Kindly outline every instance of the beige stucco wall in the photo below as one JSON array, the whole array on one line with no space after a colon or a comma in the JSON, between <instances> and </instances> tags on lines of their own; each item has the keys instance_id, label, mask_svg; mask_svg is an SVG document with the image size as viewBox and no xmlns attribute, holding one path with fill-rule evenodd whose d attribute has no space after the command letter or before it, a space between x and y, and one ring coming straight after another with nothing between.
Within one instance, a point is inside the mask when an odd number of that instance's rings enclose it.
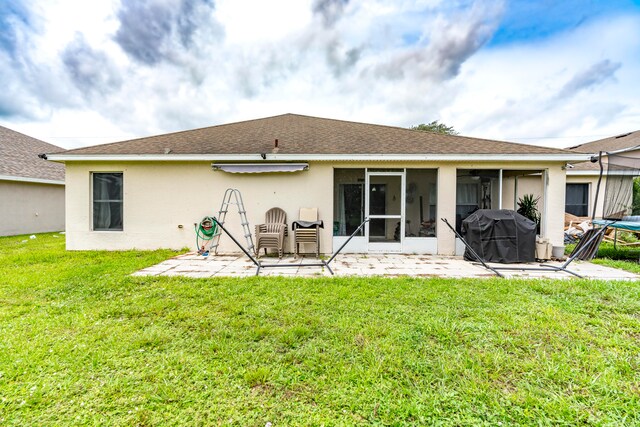
<instances>
[{"instance_id":1,"label":"beige stucco wall","mask_svg":"<svg viewBox=\"0 0 640 427\"><path fill-rule=\"evenodd\" d=\"M316 164L307 172L271 174L232 174L211 170L211 162L177 163L131 163L118 164L112 163L67 163L67 249L142 249L195 247L194 223L199 221L205 216L217 216L226 188L237 188L242 193L252 233L256 224L264 222L264 215L267 210L276 206L286 210L288 223L298 218L299 207L318 207L320 217L327 224L321 235L321 250L331 252L332 196L333 169L328 165ZM96 171L123 172L124 190L124 231L91 231L90 173ZM231 206L224 225L244 244L239 217L235 206ZM225 236L221 241L220 248L221 252L238 252L237 247ZM290 232L287 250L291 250L292 236Z\"/></svg>"},{"instance_id":2,"label":"beige stucco wall","mask_svg":"<svg viewBox=\"0 0 640 427\"><path fill-rule=\"evenodd\" d=\"M560 246L564 245L564 218L566 185L566 171L559 165L555 165L547 169L546 186L546 198L542 212L543 219L542 222L542 234L549 238L551 245Z\"/></svg>"},{"instance_id":3,"label":"beige stucco wall","mask_svg":"<svg viewBox=\"0 0 640 427\"><path fill-rule=\"evenodd\" d=\"M454 227L456 222L456 179L457 165L451 164L442 164L438 169L437 215L437 219L444 218ZM443 222L439 220L436 223L436 233L438 245L438 254L453 255L455 252L455 236Z\"/></svg>"},{"instance_id":4,"label":"beige stucco wall","mask_svg":"<svg viewBox=\"0 0 640 427\"><path fill-rule=\"evenodd\" d=\"M550 223L546 231L554 244L562 244L565 175L560 163L507 165L503 163L486 163L478 162L456 163L417 162L409 163L343 163L311 162L308 171L293 173L267 174L231 174L211 170L210 162L160 163L129 162L121 163L99 163L67 162L67 249L142 249L195 247L193 223L208 215L217 215L224 192L229 187L238 188L243 196L251 228L263 221L265 211L276 205L286 211L289 224L297 218L299 207L318 207L320 217L326 224L321 236L321 252L330 253L333 223L333 168L376 168L385 167L438 169L438 218L445 217L455 224L456 169L496 169L508 167L520 169L548 169L548 180L546 213ZM124 172L124 232L91 232L90 175L92 171ZM454 235L438 220L437 229L438 253L453 254L455 249ZM230 211L226 224L233 234L241 238L239 218L236 213ZM226 237L221 240L220 250L224 252L238 252L236 246ZM292 251L292 235L285 250Z\"/></svg>"},{"instance_id":5,"label":"beige stucco wall","mask_svg":"<svg viewBox=\"0 0 640 427\"><path fill-rule=\"evenodd\" d=\"M65 189L64 185L59 185L0 180L0 235L13 235L60 231L65 230Z\"/></svg>"}]
</instances>

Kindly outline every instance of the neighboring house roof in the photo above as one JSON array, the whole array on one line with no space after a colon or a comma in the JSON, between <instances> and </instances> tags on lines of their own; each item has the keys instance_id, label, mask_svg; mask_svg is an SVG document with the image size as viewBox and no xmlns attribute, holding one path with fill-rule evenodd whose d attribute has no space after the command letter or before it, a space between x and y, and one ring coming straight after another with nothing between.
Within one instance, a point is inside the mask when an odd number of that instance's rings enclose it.
<instances>
[{"instance_id":1,"label":"neighboring house roof","mask_svg":"<svg viewBox=\"0 0 640 427\"><path fill-rule=\"evenodd\" d=\"M38 154L64 151L63 149L54 145L50 144L4 127L0 126L0 179L9 180L56 183L64 183L65 175L65 170L64 165L45 161L37 156Z\"/></svg>"},{"instance_id":2,"label":"neighboring house roof","mask_svg":"<svg viewBox=\"0 0 640 427\"><path fill-rule=\"evenodd\" d=\"M567 148L568 150L597 155L600 151L605 152L614 152L622 150L629 150L631 151L635 149L640 150L640 131L634 131L590 142ZM591 173L589 174L599 173L599 163L586 162L575 164L573 169L568 173L572 174Z\"/></svg>"},{"instance_id":3,"label":"neighboring house roof","mask_svg":"<svg viewBox=\"0 0 640 427\"><path fill-rule=\"evenodd\" d=\"M640 149L640 131L634 131L590 142L589 142L568 148L568 149L580 152L597 154L601 151L612 152L637 147Z\"/></svg>"},{"instance_id":4,"label":"neighboring house roof","mask_svg":"<svg viewBox=\"0 0 640 427\"><path fill-rule=\"evenodd\" d=\"M260 153L268 154L270 159L291 159L297 156L333 157L342 156L349 158L361 156L414 155L507 155L570 156L574 153L565 150L484 139L439 134L396 127L321 118L292 114L277 116L209 127L107 144L69 150L51 158L53 160L71 160L83 158L110 158L131 159L135 156L144 156L156 160L166 155L166 160L179 158L187 155L223 159L248 159L250 155L259 158ZM278 148L274 149L276 139Z\"/></svg>"}]
</instances>

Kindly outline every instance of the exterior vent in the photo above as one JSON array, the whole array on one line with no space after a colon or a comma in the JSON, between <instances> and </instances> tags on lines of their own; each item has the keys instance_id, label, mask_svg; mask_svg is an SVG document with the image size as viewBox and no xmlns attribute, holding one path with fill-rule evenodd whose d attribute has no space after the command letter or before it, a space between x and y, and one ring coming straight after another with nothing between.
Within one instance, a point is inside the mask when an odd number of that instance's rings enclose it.
<instances>
[{"instance_id":1,"label":"exterior vent","mask_svg":"<svg viewBox=\"0 0 640 427\"><path fill-rule=\"evenodd\" d=\"M627 133L615 136L615 139L623 138L632 134L634 132L630 132L628 133Z\"/></svg>"}]
</instances>

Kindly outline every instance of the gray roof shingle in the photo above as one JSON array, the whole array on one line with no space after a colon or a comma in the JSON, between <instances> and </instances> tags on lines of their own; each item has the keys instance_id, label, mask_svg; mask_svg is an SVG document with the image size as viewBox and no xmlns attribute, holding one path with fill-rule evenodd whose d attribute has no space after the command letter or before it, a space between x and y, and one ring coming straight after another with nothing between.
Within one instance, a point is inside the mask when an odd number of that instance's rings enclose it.
<instances>
[{"instance_id":1,"label":"gray roof shingle","mask_svg":"<svg viewBox=\"0 0 640 427\"><path fill-rule=\"evenodd\" d=\"M389 126L361 123L291 114L277 116L239 122L88 147L64 151L63 155L101 155L166 154L170 149L170 154L247 154L270 153L274 147L274 141L278 139L279 154L321 155L326 154L568 154L566 150L484 139L439 134Z\"/></svg>"},{"instance_id":2,"label":"gray roof shingle","mask_svg":"<svg viewBox=\"0 0 640 427\"><path fill-rule=\"evenodd\" d=\"M38 154L45 153L51 153L63 151L63 149L54 145L50 144L4 127L0 126L0 175L24 178L64 181L65 177L65 168L63 164L49 162L38 157Z\"/></svg>"}]
</instances>

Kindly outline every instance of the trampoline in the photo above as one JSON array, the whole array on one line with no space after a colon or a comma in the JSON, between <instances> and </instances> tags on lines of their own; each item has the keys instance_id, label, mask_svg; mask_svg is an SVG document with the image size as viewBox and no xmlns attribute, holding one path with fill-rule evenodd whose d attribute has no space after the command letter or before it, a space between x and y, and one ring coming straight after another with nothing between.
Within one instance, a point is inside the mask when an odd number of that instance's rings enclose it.
<instances>
[{"instance_id":1,"label":"trampoline","mask_svg":"<svg viewBox=\"0 0 640 427\"><path fill-rule=\"evenodd\" d=\"M593 224L600 226L606 226L614 228L619 229L636 232L640 232L640 221L618 221L612 224L606 224L609 222L605 220L592 220Z\"/></svg>"},{"instance_id":2,"label":"trampoline","mask_svg":"<svg viewBox=\"0 0 640 427\"><path fill-rule=\"evenodd\" d=\"M607 227L614 228L615 232L613 240L614 249L617 249L618 235L618 229L622 230L640 233L640 218L632 221L628 220L613 222L612 223L605 220L593 220L592 223L600 227Z\"/></svg>"}]
</instances>

